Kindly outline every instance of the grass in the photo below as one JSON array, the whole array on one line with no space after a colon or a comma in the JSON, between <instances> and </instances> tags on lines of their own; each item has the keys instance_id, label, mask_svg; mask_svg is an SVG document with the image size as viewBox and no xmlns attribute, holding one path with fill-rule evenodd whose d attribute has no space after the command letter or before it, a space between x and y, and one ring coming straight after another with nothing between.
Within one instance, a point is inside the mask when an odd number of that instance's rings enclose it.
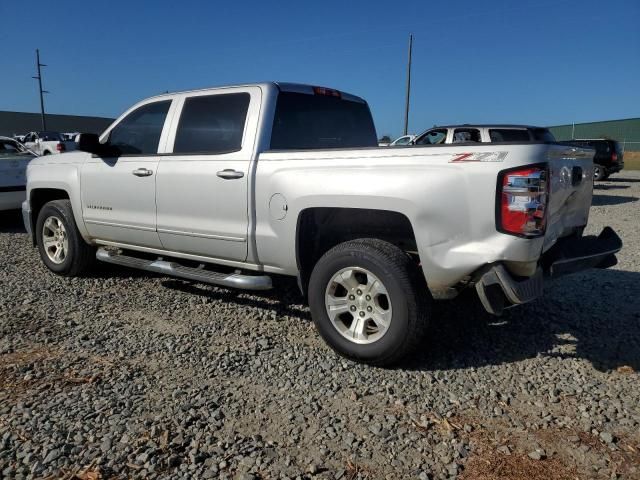
<instances>
[{"instance_id":1,"label":"grass","mask_svg":"<svg viewBox=\"0 0 640 480\"><path fill-rule=\"evenodd\" d=\"M640 152L632 151L634 152L628 151L624 153L624 170L640 170Z\"/></svg>"}]
</instances>

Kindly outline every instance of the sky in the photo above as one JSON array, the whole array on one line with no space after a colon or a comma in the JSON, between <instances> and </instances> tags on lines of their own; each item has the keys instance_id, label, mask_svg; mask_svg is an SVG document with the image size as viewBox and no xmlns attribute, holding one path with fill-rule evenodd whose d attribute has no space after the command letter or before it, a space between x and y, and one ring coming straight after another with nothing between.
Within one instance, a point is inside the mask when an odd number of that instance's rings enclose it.
<instances>
[{"instance_id":1,"label":"sky","mask_svg":"<svg viewBox=\"0 0 640 480\"><path fill-rule=\"evenodd\" d=\"M29 2L29 16L22 1L0 0L0 54L3 60L0 70L0 110L39 112L39 103L35 67L35 49L40 48L45 90L52 92L44 97L46 112L115 117L137 101L162 92L268 80L299 82L336 88L365 98L371 106L378 135L400 136L404 126L404 113L408 35L414 34L411 103L409 133L418 133L436 124L479 123L518 123L549 125L634 117L640 116L640 0L444 1L254 1L136 0Z\"/></svg>"}]
</instances>

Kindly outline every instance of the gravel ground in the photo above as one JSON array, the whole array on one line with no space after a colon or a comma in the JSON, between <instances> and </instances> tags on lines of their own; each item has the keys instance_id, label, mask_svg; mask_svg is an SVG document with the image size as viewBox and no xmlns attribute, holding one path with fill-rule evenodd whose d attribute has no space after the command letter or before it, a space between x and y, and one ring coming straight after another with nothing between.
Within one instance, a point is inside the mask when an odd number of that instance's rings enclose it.
<instances>
[{"instance_id":1,"label":"gravel ground","mask_svg":"<svg viewBox=\"0 0 640 480\"><path fill-rule=\"evenodd\" d=\"M90 278L63 279L46 272L14 212L0 216L0 478L218 478L237 479L308 478L420 478L515 479L640 478L640 262L640 173L626 172L596 186L589 231L594 233L611 224L626 242L618 266L608 271L587 271L547 285L544 298L492 319L470 304L440 305L423 351L395 371L352 364L336 356L320 340L293 283L283 280L277 292L261 295L236 292L103 265Z\"/></svg>"}]
</instances>

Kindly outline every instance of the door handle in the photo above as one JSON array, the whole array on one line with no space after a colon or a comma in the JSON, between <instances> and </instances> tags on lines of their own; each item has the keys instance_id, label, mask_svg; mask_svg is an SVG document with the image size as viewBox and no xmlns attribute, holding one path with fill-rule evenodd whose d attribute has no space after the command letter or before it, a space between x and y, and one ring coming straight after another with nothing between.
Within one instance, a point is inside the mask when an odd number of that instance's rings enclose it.
<instances>
[{"instance_id":1,"label":"door handle","mask_svg":"<svg viewBox=\"0 0 640 480\"><path fill-rule=\"evenodd\" d=\"M240 171L238 171L231 169L225 169L217 172L217 176L224 179L238 179L243 177L244 173Z\"/></svg>"},{"instance_id":2,"label":"door handle","mask_svg":"<svg viewBox=\"0 0 640 480\"><path fill-rule=\"evenodd\" d=\"M144 177L149 176L153 174L153 171L145 168L140 168L138 169L134 170L133 169L132 174L139 177Z\"/></svg>"}]
</instances>

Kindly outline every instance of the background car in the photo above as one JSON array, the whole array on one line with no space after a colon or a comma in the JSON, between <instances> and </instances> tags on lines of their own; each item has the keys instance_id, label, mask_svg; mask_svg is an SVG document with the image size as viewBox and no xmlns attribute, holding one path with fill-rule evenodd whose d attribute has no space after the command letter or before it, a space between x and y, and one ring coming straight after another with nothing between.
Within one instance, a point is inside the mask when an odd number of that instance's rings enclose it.
<instances>
[{"instance_id":1,"label":"background car","mask_svg":"<svg viewBox=\"0 0 640 480\"><path fill-rule=\"evenodd\" d=\"M0 137L0 210L8 210L20 208L22 203L25 199L26 191L26 168L31 159L38 156L16 140L8 137Z\"/></svg>"},{"instance_id":2,"label":"background car","mask_svg":"<svg viewBox=\"0 0 640 480\"><path fill-rule=\"evenodd\" d=\"M616 141L608 139L576 139L571 141L561 142L565 144L587 148L591 148L595 150L594 163L594 180L605 180L612 174L620 171L624 168L623 151L619 143Z\"/></svg>"},{"instance_id":3,"label":"background car","mask_svg":"<svg viewBox=\"0 0 640 480\"><path fill-rule=\"evenodd\" d=\"M73 141L65 140L61 133L49 131L42 131L38 132L31 132L26 135L23 144L38 155L45 155L61 153L74 150L76 149L76 143Z\"/></svg>"},{"instance_id":4,"label":"background car","mask_svg":"<svg viewBox=\"0 0 640 480\"><path fill-rule=\"evenodd\" d=\"M389 146L394 146L409 145L414 140L415 136L416 135L409 134L408 135L404 135L391 142Z\"/></svg>"},{"instance_id":5,"label":"background car","mask_svg":"<svg viewBox=\"0 0 640 480\"><path fill-rule=\"evenodd\" d=\"M465 143L519 142L556 142L555 137L547 128L541 127L522 125L475 125L465 124L463 125L437 126L430 129L417 136L410 144L415 145L446 144Z\"/></svg>"}]
</instances>

